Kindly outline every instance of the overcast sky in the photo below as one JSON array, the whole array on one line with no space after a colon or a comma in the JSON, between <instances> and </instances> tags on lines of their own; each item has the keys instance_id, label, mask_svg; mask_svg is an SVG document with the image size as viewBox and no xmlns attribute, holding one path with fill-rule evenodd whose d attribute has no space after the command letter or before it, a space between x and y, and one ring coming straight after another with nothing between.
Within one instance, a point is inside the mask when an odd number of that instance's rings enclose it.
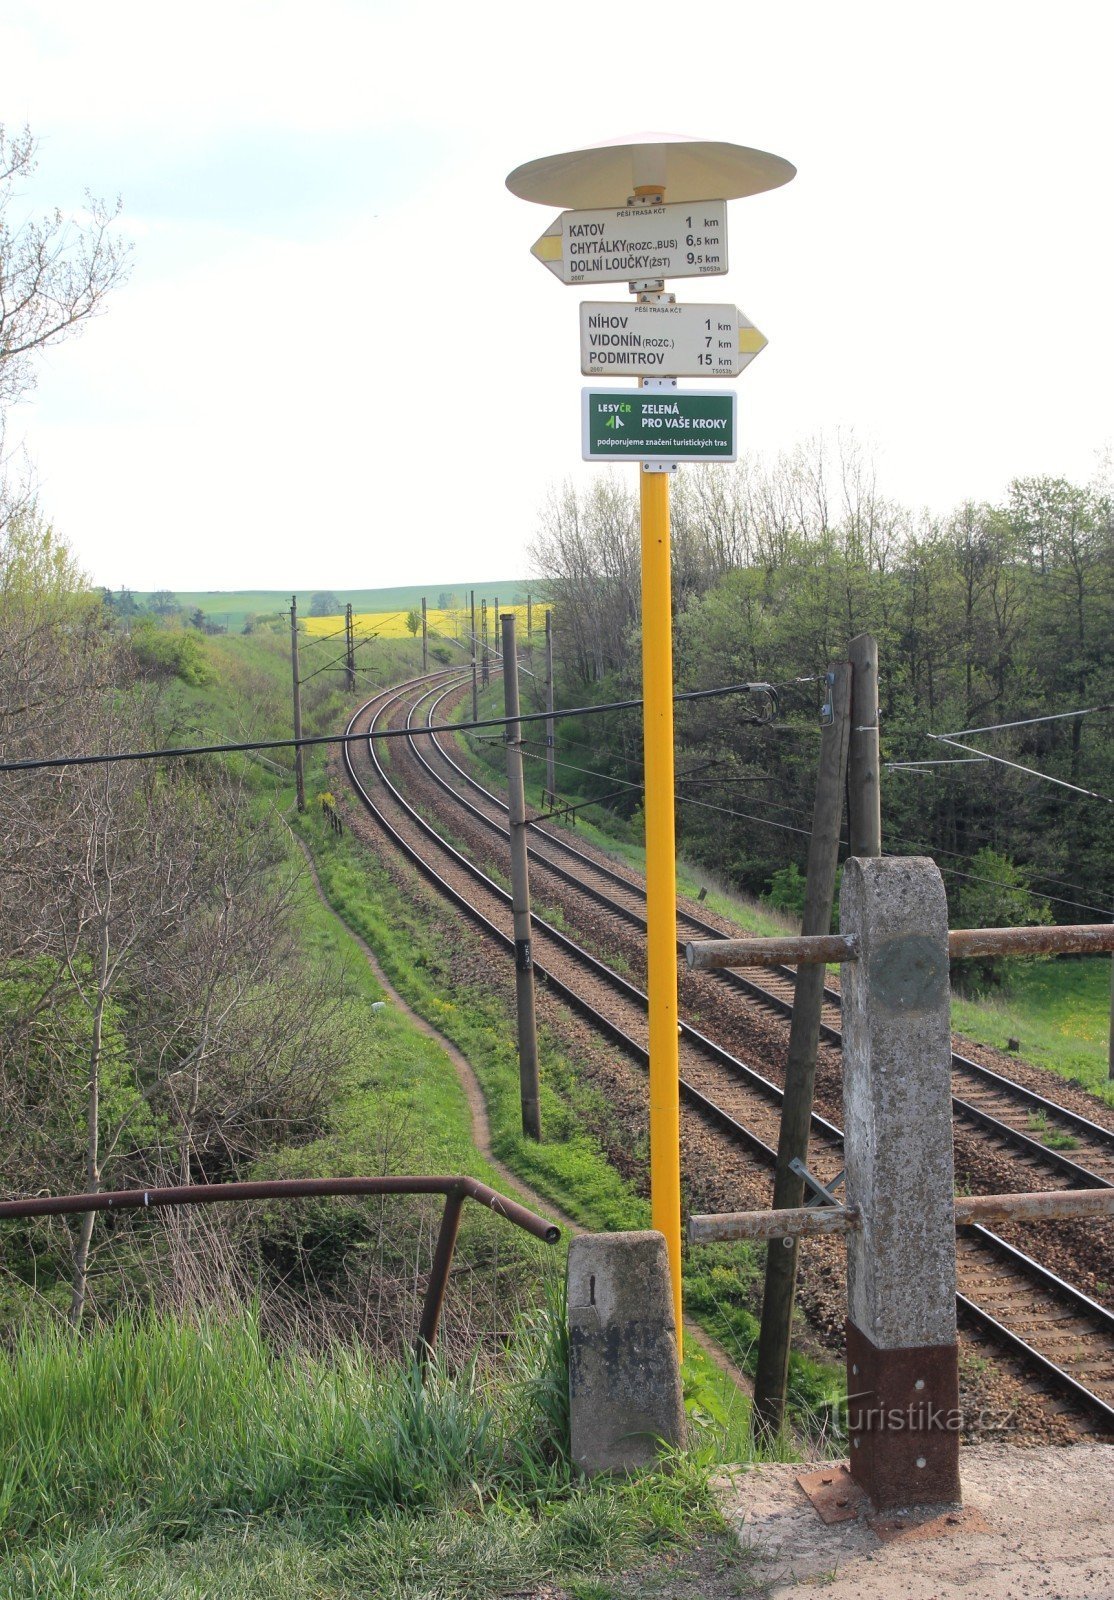
<instances>
[{"instance_id":1,"label":"overcast sky","mask_svg":"<svg viewBox=\"0 0 1114 1600\"><path fill-rule=\"evenodd\" d=\"M374 0L196 0L186 9L120 0L0 0L0 121L38 134L41 166L26 203L79 208L84 190L124 199L123 229L135 242L133 275L94 326L41 361L38 389L12 420L35 460L43 505L98 583L137 588L348 587L519 574L548 484L636 467L580 464L578 299L528 253L555 212L511 197L503 179L521 161L650 128L734 141L785 155L799 170L786 188L729 205L730 274L675 283L678 299L736 301L771 342L737 382L743 450L775 453L818 431L850 426L874 451L885 491L942 512L963 498L999 498L1013 475L1048 472L1087 481L1114 438L1114 320L1111 315L1114 12L1095 3L755 4L740 0L605 5L378 3Z\"/></svg>"}]
</instances>

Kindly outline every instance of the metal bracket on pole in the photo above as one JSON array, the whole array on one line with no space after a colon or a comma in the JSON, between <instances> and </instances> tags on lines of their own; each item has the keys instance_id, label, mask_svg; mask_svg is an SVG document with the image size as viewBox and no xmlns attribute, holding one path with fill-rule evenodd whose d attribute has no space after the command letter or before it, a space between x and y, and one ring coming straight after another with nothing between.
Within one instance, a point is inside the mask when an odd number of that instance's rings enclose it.
<instances>
[{"instance_id":1,"label":"metal bracket on pole","mask_svg":"<svg viewBox=\"0 0 1114 1600\"><path fill-rule=\"evenodd\" d=\"M803 1179L807 1187L812 1190L812 1196L805 1201L806 1206L817 1205L841 1205L833 1192L843 1180L845 1174L842 1169L831 1182L826 1186L812 1174L800 1158L793 1158L789 1163L790 1170Z\"/></svg>"},{"instance_id":2,"label":"metal bracket on pole","mask_svg":"<svg viewBox=\"0 0 1114 1600\"><path fill-rule=\"evenodd\" d=\"M677 377L663 377L643 377L640 381L640 387L644 390L659 391L676 391L678 387ZM648 473L676 473L679 463L671 460L642 460L642 471Z\"/></svg>"}]
</instances>

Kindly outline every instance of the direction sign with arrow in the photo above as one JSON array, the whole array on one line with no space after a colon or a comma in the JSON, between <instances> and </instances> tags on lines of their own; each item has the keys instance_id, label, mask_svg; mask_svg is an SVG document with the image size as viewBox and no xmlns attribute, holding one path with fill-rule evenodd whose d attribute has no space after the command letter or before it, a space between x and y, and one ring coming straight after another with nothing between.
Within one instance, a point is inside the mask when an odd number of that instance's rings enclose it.
<instances>
[{"instance_id":1,"label":"direction sign with arrow","mask_svg":"<svg viewBox=\"0 0 1114 1600\"><path fill-rule=\"evenodd\" d=\"M727 270L726 206L722 199L605 210L563 211L532 247L532 253L565 284L620 282L651 277L690 277L724 274Z\"/></svg>"},{"instance_id":2,"label":"direction sign with arrow","mask_svg":"<svg viewBox=\"0 0 1114 1600\"><path fill-rule=\"evenodd\" d=\"M720 304L676 304L670 295L629 305L618 302L582 302L580 308L581 372L590 376L737 376L768 342L736 306Z\"/></svg>"}]
</instances>

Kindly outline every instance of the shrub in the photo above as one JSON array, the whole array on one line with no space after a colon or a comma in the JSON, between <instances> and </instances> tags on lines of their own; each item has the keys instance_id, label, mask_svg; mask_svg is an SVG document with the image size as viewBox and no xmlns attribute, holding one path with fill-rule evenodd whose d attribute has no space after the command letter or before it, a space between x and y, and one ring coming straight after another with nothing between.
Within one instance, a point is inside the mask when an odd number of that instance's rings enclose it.
<instances>
[{"instance_id":1,"label":"shrub","mask_svg":"<svg viewBox=\"0 0 1114 1600\"><path fill-rule=\"evenodd\" d=\"M175 678L190 686L199 687L211 681L213 675L206 658L205 651L196 634L177 629L162 628L153 623L144 623L133 631L129 637L130 647L139 669L145 676L164 679Z\"/></svg>"}]
</instances>

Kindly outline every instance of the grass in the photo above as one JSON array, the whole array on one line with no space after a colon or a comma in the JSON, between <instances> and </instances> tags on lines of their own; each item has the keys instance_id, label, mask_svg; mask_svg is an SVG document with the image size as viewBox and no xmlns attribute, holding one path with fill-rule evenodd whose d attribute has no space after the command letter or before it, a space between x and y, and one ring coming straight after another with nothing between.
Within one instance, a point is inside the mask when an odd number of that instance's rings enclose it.
<instances>
[{"instance_id":1,"label":"grass","mask_svg":"<svg viewBox=\"0 0 1114 1600\"><path fill-rule=\"evenodd\" d=\"M995 997L953 998L953 1026L975 1042L1004 1049L1009 1039L1018 1039L1022 1058L1085 1088L1114 1107L1114 1086L1108 1078L1108 1049L1111 997L1111 960L1105 957L1055 959L1018 965L1009 992Z\"/></svg>"},{"instance_id":2,"label":"grass","mask_svg":"<svg viewBox=\"0 0 1114 1600\"><path fill-rule=\"evenodd\" d=\"M118 1600L220 1595L225 1600L289 1594L410 1600L487 1595L552 1578L593 1581L652 1550L679 1546L719 1524L703 1471L681 1460L637 1482L578 1482L553 1437L548 1395L562 1380L558 1342L547 1325L523 1328L508 1354L510 1377L493 1387L472 1367L454 1376L435 1371L422 1388L412 1367L374 1368L358 1348L336 1349L326 1358L274 1353L250 1316L189 1324L154 1318L97 1330L82 1340L60 1330L27 1336L0 1358L0 1440L6 1467L0 1498L0 1597L97 1596Z\"/></svg>"},{"instance_id":3,"label":"grass","mask_svg":"<svg viewBox=\"0 0 1114 1600\"><path fill-rule=\"evenodd\" d=\"M423 904L407 902L372 855L326 829L316 817L306 815L297 826L311 841L323 886L336 911L373 946L393 982L412 1006L455 1042L475 1069L488 1107L494 1153L503 1163L583 1226L608 1231L650 1226L649 1203L619 1176L590 1127L606 1124L609 1109L574 1061L543 1028L540 1041L543 1142L539 1145L521 1136L514 1028L497 993L473 986L452 988L444 938ZM752 1308L760 1258L751 1247L737 1246L730 1251L690 1250L686 1264L686 1306L721 1343L742 1371L754 1371L758 1323ZM683 1377L691 1400L690 1411L704 1418L706 1447L720 1460L749 1459L749 1398L689 1340ZM842 1385L841 1371L792 1353L791 1410L798 1425L827 1429L831 1398Z\"/></svg>"}]
</instances>

